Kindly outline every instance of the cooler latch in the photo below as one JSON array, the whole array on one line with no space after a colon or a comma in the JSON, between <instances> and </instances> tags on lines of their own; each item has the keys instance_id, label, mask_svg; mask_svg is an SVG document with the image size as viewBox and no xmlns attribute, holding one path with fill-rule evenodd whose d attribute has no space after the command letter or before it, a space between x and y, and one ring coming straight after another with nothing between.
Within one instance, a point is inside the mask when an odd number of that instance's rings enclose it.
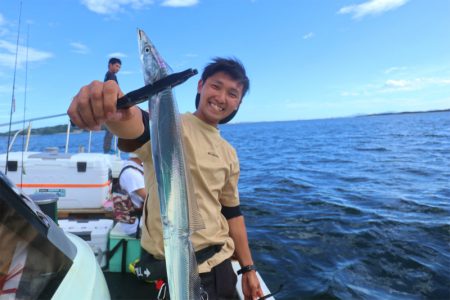
<instances>
[{"instance_id":1,"label":"cooler latch","mask_svg":"<svg viewBox=\"0 0 450 300\"><path fill-rule=\"evenodd\" d=\"M87 166L87 162L77 162L77 171L80 172L86 172Z\"/></svg>"},{"instance_id":2,"label":"cooler latch","mask_svg":"<svg viewBox=\"0 0 450 300\"><path fill-rule=\"evenodd\" d=\"M8 161L7 164L7 170L10 171L17 171L18 167L18 161Z\"/></svg>"}]
</instances>

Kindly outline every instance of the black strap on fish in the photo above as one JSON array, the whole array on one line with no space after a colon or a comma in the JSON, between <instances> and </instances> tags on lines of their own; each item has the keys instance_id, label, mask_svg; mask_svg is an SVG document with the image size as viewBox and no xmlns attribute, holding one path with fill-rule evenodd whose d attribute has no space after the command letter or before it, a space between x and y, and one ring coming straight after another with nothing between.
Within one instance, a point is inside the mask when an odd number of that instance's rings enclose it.
<instances>
[{"instance_id":1,"label":"black strap on fish","mask_svg":"<svg viewBox=\"0 0 450 300\"><path fill-rule=\"evenodd\" d=\"M122 97L118 99L116 107L119 109L125 109L148 100L151 96L155 95L160 92L167 88L172 88L184 82L191 77L197 74L199 72L195 69L188 69L181 72L171 74L153 83L128 93Z\"/></svg>"}]
</instances>

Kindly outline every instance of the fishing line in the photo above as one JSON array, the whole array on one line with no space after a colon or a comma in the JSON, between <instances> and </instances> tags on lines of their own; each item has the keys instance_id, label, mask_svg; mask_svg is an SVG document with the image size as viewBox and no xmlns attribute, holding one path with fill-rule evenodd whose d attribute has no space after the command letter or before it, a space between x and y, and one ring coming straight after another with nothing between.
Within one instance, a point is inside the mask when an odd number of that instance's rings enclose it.
<instances>
[{"instance_id":1,"label":"fishing line","mask_svg":"<svg viewBox=\"0 0 450 300\"><path fill-rule=\"evenodd\" d=\"M25 78L24 99L23 116L22 137L22 145L21 166L22 164L20 179L21 187L23 183L24 165L24 161L25 141L25 133L24 135L25 123L26 108L27 100L27 86L28 66L28 61L29 41L29 28L30 26L28 24L27 29L27 38L26 47L27 47L26 54L26 63Z\"/></svg>"},{"instance_id":2,"label":"fishing line","mask_svg":"<svg viewBox=\"0 0 450 300\"><path fill-rule=\"evenodd\" d=\"M12 97L11 102L10 119L9 123L8 140L6 156L5 173L6 176L7 174L8 168L9 148L11 140L11 133L12 115L15 110L15 86L16 74L17 66L18 50L19 46L20 28L21 21L22 7L22 0L20 3L19 21L18 24L18 30L16 47L15 62L13 80Z\"/></svg>"},{"instance_id":3,"label":"fishing line","mask_svg":"<svg viewBox=\"0 0 450 300\"><path fill-rule=\"evenodd\" d=\"M29 122L39 120L41 120L53 118L64 116L67 116L67 113L59 113L61 114L57 114L48 116L32 118L24 120L17 121L15 122L10 123L13 124L19 124L25 121L25 122ZM5 126L10 124L8 123L2 123L4 124L0 124L0 127Z\"/></svg>"}]
</instances>

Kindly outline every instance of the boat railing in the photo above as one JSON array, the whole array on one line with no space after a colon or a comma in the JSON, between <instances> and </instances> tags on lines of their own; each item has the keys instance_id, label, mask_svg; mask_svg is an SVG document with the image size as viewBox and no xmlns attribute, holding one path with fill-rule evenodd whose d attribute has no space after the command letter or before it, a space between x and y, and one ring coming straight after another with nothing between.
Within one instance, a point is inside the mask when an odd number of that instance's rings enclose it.
<instances>
[{"instance_id":1,"label":"boat railing","mask_svg":"<svg viewBox=\"0 0 450 300\"><path fill-rule=\"evenodd\" d=\"M26 142L23 147L23 151L26 152L28 151L30 138L31 137L32 121L46 119L61 117L63 115L59 114L59 115L48 116L46 117L36 118L28 120L24 120L15 122L13 124L23 123L29 120L26 137ZM66 138L64 152L66 155L69 151L69 149L71 130L72 124L71 124L70 119L67 123L66 132ZM24 131L24 128L23 128L16 131L13 137L7 150L10 153L13 147L18 135ZM120 151L117 146L118 140L116 136L114 136L113 141L113 149L116 156L120 158ZM92 146L91 148L92 142L92 131L89 131L89 136L87 148L87 152L91 154ZM80 146L78 149L78 152L84 152L84 147ZM2 126L8 124L0 124L0 128Z\"/></svg>"},{"instance_id":2,"label":"boat railing","mask_svg":"<svg viewBox=\"0 0 450 300\"><path fill-rule=\"evenodd\" d=\"M24 129L19 129L14 135L11 142L9 147L8 149L9 153L11 151L15 141L17 137L23 130ZM24 149L25 153L28 149L29 141L31 129L31 122L29 122L27 133L27 137L26 142Z\"/></svg>"}]
</instances>

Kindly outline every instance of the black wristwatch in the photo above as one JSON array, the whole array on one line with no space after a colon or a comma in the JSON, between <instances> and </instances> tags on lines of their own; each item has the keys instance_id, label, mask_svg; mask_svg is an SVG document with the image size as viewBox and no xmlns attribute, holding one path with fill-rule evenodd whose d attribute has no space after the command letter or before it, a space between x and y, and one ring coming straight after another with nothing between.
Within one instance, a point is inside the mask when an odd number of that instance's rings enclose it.
<instances>
[{"instance_id":1,"label":"black wristwatch","mask_svg":"<svg viewBox=\"0 0 450 300\"><path fill-rule=\"evenodd\" d=\"M237 271L237 274L240 275L251 271L254 270L256 271L256 266L254 265L248 265L241 268L241 269Z\"/></svg>"}]
</instances>

